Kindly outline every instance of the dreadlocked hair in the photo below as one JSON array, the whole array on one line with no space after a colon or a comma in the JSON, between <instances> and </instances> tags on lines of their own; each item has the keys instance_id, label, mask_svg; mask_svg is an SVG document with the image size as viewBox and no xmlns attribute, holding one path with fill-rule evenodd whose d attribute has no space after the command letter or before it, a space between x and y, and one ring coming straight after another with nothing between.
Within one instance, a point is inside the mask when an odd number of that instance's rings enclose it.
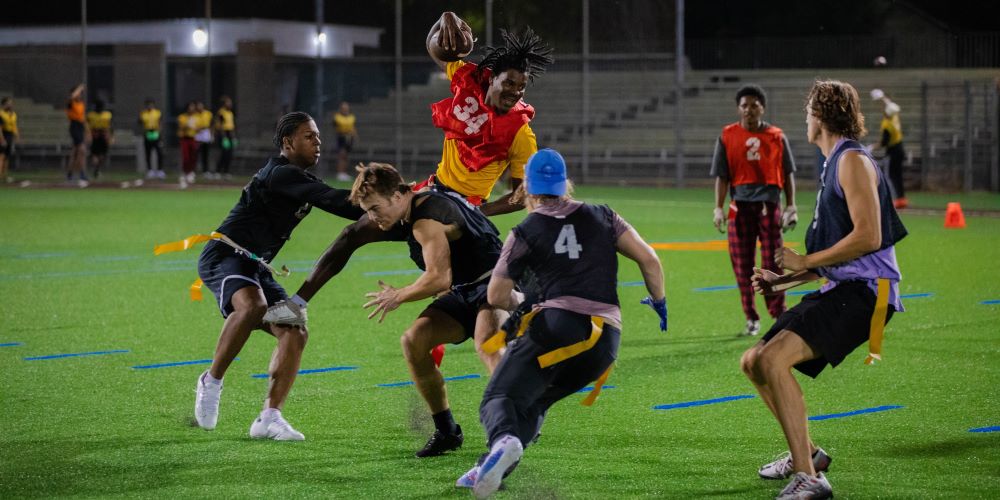
<instances>
[{"instance_id":1,"label":"dreadlocked hair","mask_svg":"<svg viewBox=\"0 0 1000 500\"><path fill-rule=\"evenodd\" d=\"M492 74L496 75L508 69L514 69L527 75L528 79L532 82L534 76L544 73L547 66L553 63L552 53L553 49L543 43L541 38L529 26L520 35L501 29L501 36L505 45L501 47L486 47L486 54L476 70L478 79L483 76L483 71L488 69Z\"/></svg>"}]
</instances>

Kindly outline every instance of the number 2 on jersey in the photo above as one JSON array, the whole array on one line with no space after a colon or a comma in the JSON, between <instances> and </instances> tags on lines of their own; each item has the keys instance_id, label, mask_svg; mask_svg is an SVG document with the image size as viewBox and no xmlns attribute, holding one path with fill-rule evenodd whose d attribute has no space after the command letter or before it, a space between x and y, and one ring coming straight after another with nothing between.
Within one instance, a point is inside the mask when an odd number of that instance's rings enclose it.
<instances>
[{"instance_id":1,"label":"number 2 on jersey","mask_svg":"<svg viewBox=\"0 0 1000 500\"><path fill-rule=\"evenodd\" d=\"M563 226L554 245L555 253L558 254L568 253L569 259L578 259L582 250L582 245L578 244L573 224L568 224Z\"/></svg>"}]
</instances>

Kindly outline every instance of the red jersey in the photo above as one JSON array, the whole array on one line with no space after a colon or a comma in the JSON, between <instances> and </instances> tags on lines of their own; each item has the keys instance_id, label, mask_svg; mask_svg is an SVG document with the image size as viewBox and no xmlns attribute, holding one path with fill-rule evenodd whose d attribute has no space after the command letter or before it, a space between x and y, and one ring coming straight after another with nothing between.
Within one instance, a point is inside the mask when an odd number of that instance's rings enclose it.
<instances>
[{"instance_id":1,"label":"red jersey","mask_svg":"<svg viewBox=\"0 0 1000 500\"><path fill-rule=\"evenodd\" d=\"M521 128L533 118L534 108L521 100L505 114L497 114L492 107L484 102L485 94L480 83L474 75L478 65L469 63L458 69L451 79L451 90L454 96L442 100L432 105L432 119L435 126L443 130L447 139L455 139L461 163L470 171L477 171L493 162L506 159L516 134ZM483 77L488 81L491 74L485 70Z\"/></svg>"},{"instance_id":2,"label":"red jersey","mask_svg":"<svg viewBox=\"0 0 1000 500\"><path fill-rule=\"evenodd\" d=\"M737 122L723 128L721 139L725 148L731 185L753 184L758 185L775 185L783 189L784 176L783 163L783 131L779 128L768 124L761 132L752 132L744 128Z\"/></svg>"}]
</instances>

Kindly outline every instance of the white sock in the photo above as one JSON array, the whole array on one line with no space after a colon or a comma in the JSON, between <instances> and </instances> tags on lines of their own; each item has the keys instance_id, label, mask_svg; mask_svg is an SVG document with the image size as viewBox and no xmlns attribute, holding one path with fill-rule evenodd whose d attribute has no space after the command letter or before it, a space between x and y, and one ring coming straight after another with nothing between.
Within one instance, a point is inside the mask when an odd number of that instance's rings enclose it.
<instances>
[{"instance_id":1,"label":"white sock","mask_svg":"<svg viewBox=\"0 0 1000 500\"><path fill-rule=\"evenodd\" d=\"M307 307L307 301L299 296L300 295L296 294L291 297L288 299L292 302L296 304L300 307L303 308Z\"/></svg>"},{"instance_id":2,"label":"white sock","mask_svg":"<svg viewBox=\"0 0 1000 500\"><path fill-rule=\"evenodd\" d=\"M206 372L202 380L206 383L216 385L221 385L223 382L223 380L214 378L210 373L211 372Z\"/></svg>"},{"instance_id":3,"label":"white sock","mask_svg":"<svg viewBox=\"0 0 1000 500\"><path fill-rule=\"evenodd\" d=\"M281 411L276 408L265 408L260 414L260 419L272 419L281 415Z\"/></svg>"}]
</instances>

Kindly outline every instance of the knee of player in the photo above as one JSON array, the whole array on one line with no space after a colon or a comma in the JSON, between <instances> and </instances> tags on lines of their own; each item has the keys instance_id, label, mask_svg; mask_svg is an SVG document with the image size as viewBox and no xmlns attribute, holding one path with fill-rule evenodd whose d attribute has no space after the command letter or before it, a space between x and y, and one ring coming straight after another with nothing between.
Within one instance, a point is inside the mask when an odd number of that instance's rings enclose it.
<instances>
[{"instance_id":1,"label":"knee of player","mask_svg":"<svg viewBox=\"0 0 1000 500\"><path fill-rule=\"evenodd\" d=\"M430 346L425 342L421 340L421 336L417 330L412 327L406 330L400 338L400 341L404 356L408 359L414 359L421 357L421 353L429 356Z\"/></svg>"}]
</instances>

